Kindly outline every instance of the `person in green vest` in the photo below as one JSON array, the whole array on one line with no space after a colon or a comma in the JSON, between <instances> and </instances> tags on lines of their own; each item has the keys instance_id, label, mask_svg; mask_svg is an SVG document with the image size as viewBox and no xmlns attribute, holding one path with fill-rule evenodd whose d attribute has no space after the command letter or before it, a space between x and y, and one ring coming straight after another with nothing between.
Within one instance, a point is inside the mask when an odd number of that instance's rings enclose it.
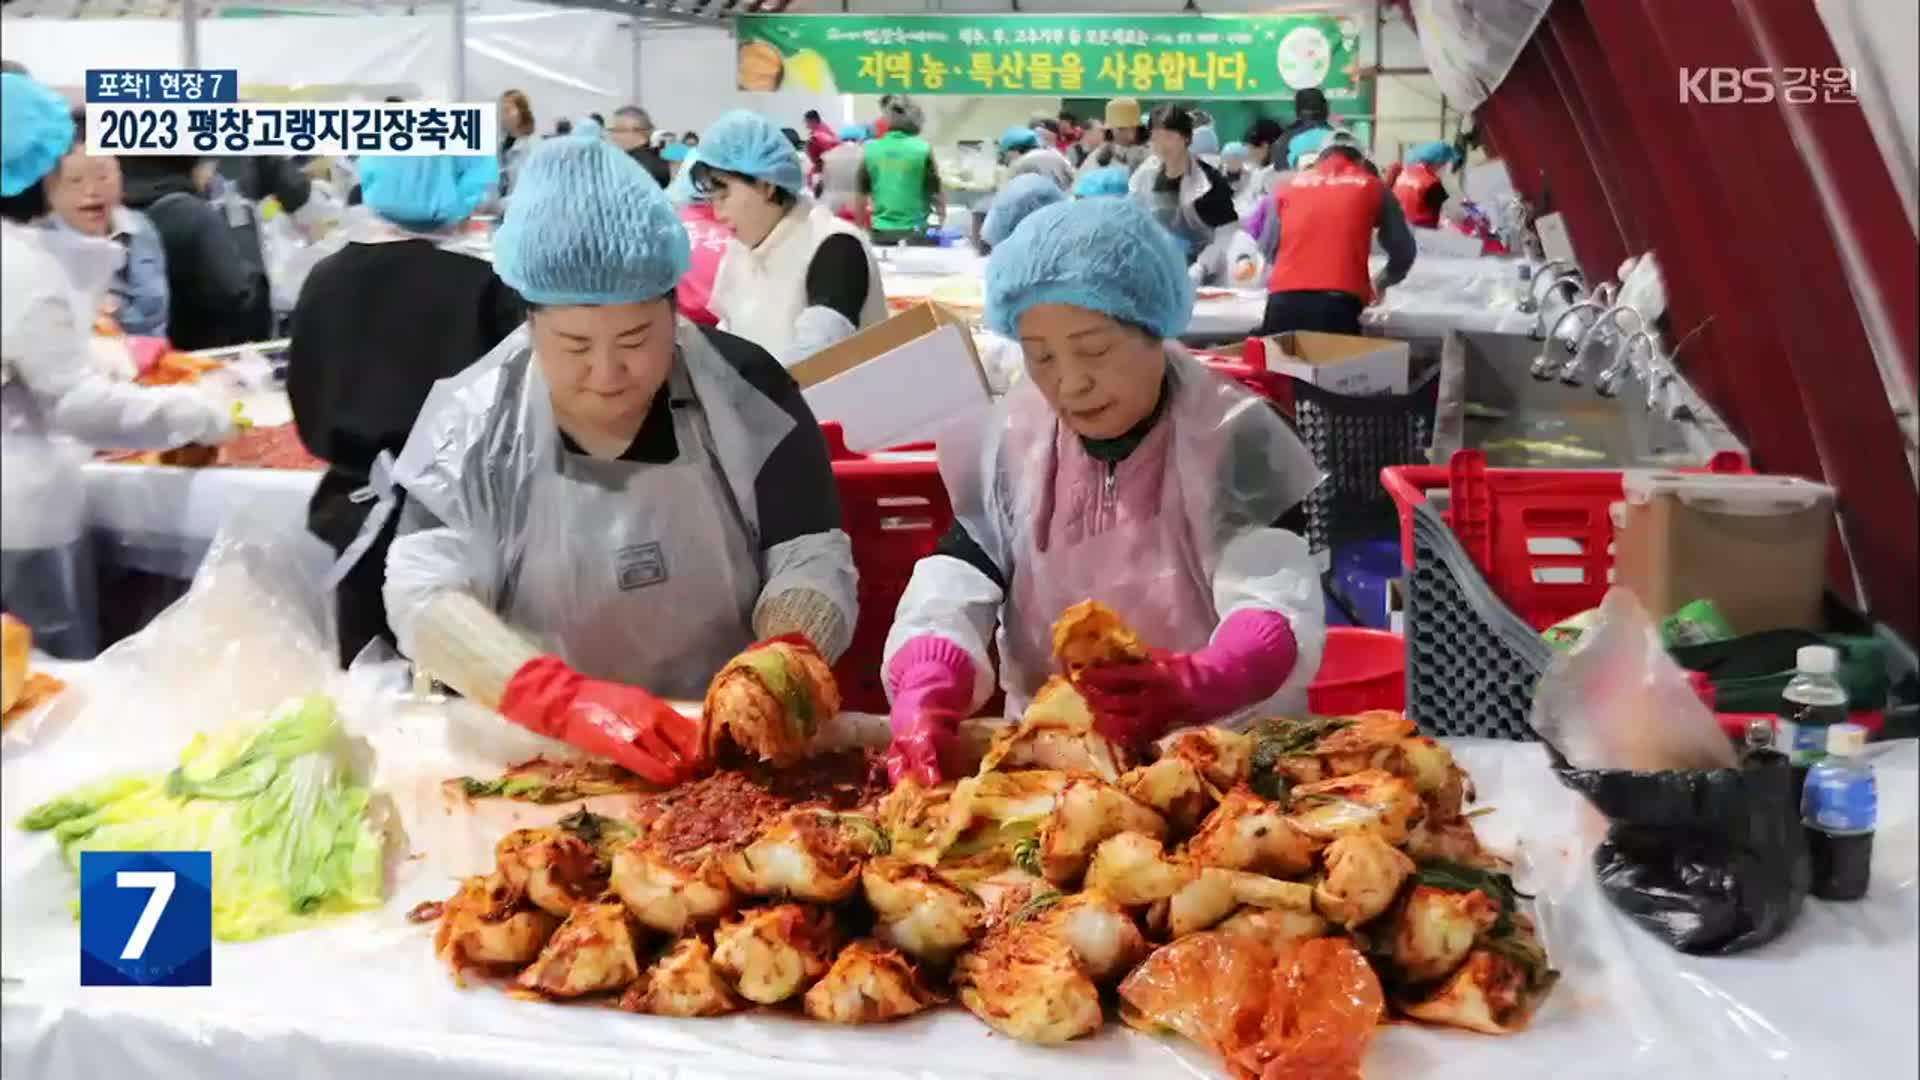
<instances>
[{"instance_id":1,"label":"person in green vest","mask_svg":"<svg viewBox=\"0 0 1920 1080\"><path fill-rule=\"evenodd\" d=\"M870 211L872 238L876 244L926 243L929 212L936 222L945 219L945 199L930 144L919 135L919 117L916 109L895 107L888 110L886 135L866 143L859 179L863 208Z\"/></svg>"}]
</instances>

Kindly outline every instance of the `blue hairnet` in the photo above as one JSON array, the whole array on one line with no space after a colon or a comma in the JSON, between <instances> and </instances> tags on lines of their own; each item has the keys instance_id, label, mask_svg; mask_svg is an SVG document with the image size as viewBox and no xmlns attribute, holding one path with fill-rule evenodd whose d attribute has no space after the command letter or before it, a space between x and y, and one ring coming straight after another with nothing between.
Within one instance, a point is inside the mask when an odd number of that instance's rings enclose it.
<instances>
[{"instance_id":1,"label":"blue hairnet","mask_svg":"<svg viewBox=\"0 0 1920 1080\"><path fill-rule=\"evenodd\" d=\"M994 247L986 271L986 320L990 330L1017 339L1020 316L1036 305L1055 303L1080 307L1140 326L1165 339L1177 336L1190 321L1194 296L1184 257L1165 228L1132 200L1103 198L1057 204L1034 211L1004 244Z\"/></svg>"},{"instance_id":2,"label":"blue hairnet","mask_svg":"<svg viewBox=\"0 0 1920 1080\"><path fill-rule=\"evenodd\" d=\"M1220 151L1220 155L1223 161L1234 160L1247 160L1251 154L1245 142L1233 141L1225 144Z\"/></svg>"},{"instance_id":3,"label":"blue hairnet","mask_svg":"<svg viewBox=\"0 0 1920 1080\"><path fill-rule=\"evenodd\" d=\"M692 149L682 143L673 143L662 149L660 155L663 160L669 162L683 162L689 155Z\"/></svg>"},{"instance_id":4,"label":"blue hairnet","mask_svg":"<svg viewBox=\"0 0 1920 1080\"><path fill-rule=\"evenodd\" d=\"M1035 211L1067 199L1053 179L1038 173L1028 173L1013 178L994 198L981 229L981 237L988 245L997 246L1005 242L1019 224Z\"/></svg>"},{"instance_id":5,"label":"blue hairnet","mask_svg":"<svg viewBox=\"0 0 1920 1080\"><path fill-rule=\"evenodd\" d=\"M1030 150L1038 147L1038 136L1031 128L1020 126L1010 127L1000 138L998 145L1001 150L1009 152Z\"/></svg>"},{"instance_id":6,"label":"blue hairnet","mask_svg":"<svg viewBox=\"0 0 1920 1080\"><path fill-rule=\"evenodd\" d=\"M656 182L629 155L602 137L572 135L541 140L520 168L504 220L495 237L495 268L498 276L529 302L550 305L606 305L653 300L672 290L689 265L689 237Z\"/></svg>"},{"instance_id":7,"label":"blue hairnet","mask_svg":"<svg viewBox=\"0 0 1920 1080\"><path fill-rule=\"evenodd\" d=\"M707 203L708 197L692 182L693 166L701 160L697 148L688 152L681 168L665 189L665 193L671 205L677 208L696 203Z\"/></svg>"},{"instance_id":8,"label":"blue hairnet","mask_svg":"<svg viewBox=\"0 0 1920 1080\"><path fill-rule=\"evenodd\" d=\"M12 71L0 76L0 196L11 197L19 194L50 173L72 145L74 134L71 106L62 97L29 76Z\"/></svg>"},{"instance_id":9,"label":"blue hairnet","mask_svg":"<svg viewBox=\"0 0 1920 1080\"><path fill-rule=\"evenodd\" d=\"M1316 128L1296 134L1289 142L1287 149L1287 160L1290 168L1298 168L1301 156L1311 153L1317 153L1323 150L1332 137L1331 128Z\"/></svg>"},{"instance_id":10,"label":"blue hairnet","mask_svg":"<svg viewBox=\"0 0 1920 1080\"><path fill-rule=\"evenodd\" d=\"M1112 165L1093 169L1081 174L1075 184L1073 194L1080 198L1104 196L1124 196L1129 193L1130 173L1124 166Z\"/></svg>"},{"instance_id":11,"label":"blue hairnet","mask_svg":"<svg viewBox=\"0 0 1920 1080\"><path fill-rule=\"evenodd\" d=\"M585 136L599 136L603 134L602 124L590 117L575 122L570 134Z\"/></svg>"},{"instance_id":12,"label":"blue hairnet","mask_svg":"<svg viewBox=\"0 0 1920 1080\"><path fill-rule=\"evenodd\" d=\"M764 117L744 109L735 109L722 116L702 134L700 144L701 160L707 167L764 181L796 194L805 187L802 169L793 147L779 127Z\"/></svg>"},{"instance_id":13,"label":"blue hairnet","mask_svg":"<svg viewBox=\"0 0 1920 1080\"><path fill-rule=\"evenodd\" d=\"M359 177L364 203L381 217L411 229L430 230L454 224L468 217L487 195L499 176L498 160L491 155L430 157L369 155L360 158Z\"/></svg>"},{"instance_id":14,"label":"blue hairnet","mask_svg":"<svg viewBox=\"0 0 1920 1080\"><path fill-rule=\"evenodd\" d=\"M857 124L850 124L841 127L836 134L841 141L863 141L869 137L869 130L865 125Z\"/></svg>"},{"instance_id":15,"label":"blue hairnet","mask_svg":"<svg viewBox=\"0 0 1920 1080\"><path fill-rule=\"evenodd\" d=\"M1216 130L1210 126L1204 126L1194 130L1190 144L1191 153L1197 156L1205 156L1216 155L1220 153L1220 142Z\"/></svg>"},{"instance_id":16,"label":"blue hairnet","mask_svg":"<svg viewBox=\"0 0 1920 1080\"><path fill-rule=\"evenodd\" d=\"M1454 159L1453 149L1448 143L1436 140L1416 145L1406 152L1404 159L1408 164L1424 164L1434 166L1451 164Z\"/></svg>"}]
</instances>

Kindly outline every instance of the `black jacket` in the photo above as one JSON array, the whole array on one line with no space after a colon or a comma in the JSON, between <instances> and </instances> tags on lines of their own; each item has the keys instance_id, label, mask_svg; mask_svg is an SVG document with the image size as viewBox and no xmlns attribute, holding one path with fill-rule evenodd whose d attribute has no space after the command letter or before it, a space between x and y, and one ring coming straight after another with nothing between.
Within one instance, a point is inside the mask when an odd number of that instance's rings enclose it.
<instances>
[{"instance_id":1,"label":"black jacket","mask_svg":"<svg viewBox=\"0 0 1920 1080\"><path fill-rule=\"evenodd\" d=\"M124 200L128 207L145 212L159 234L166 257L169 292L169 336L176 348L195 350L262 340L270 336L272 323L269 285L256 253L250 258L241 248L238 236L219 209L194 188L189 166L162 159L124 158L125 174Z\"/></svg>"},{"instance_id":2,"label":"black jacket","mask_svg":"<svg viewBox=\"0 0 1920 1080\"><path fill-rule=\"evenodd\" d=\"M376 244L351 243L316 264L305 281L292 316L287 389L302 444L330 465L309 504L308 529L341 553L356 539L374 503L354 500L354 493L367 484L372 461L382 450L398 455L435 381L456 374L489 351L524 320L523 304L483 260L439 249L424 239ZM382 594L386 553L399 522L397 514L339 586L336 615L341 663L349 663L375 636L390 636Z\"/></svg>"},{"instance_id":3,"label":"black jacket","mask_svg":"<svg viewBox=\"0 0 1920 1080\"><path fill-rule=\"evenodd\" d=\"M1234 201L1233 187L1220 170L1195 156L1191 163L1200 169L1209 182L1208 190L1195 203L1195 210L1201 221L1210 227L1217 228L1234 222L1238 216Z\"/></svg>"},{"instance_id":4,"label":"black jacket","mask_svg":"<svg viewBox=\"0 0 1920 1080\"><path fill-rule=\"evenodd\" d=\"M521 324L525 308L512 289L500 281L487 261L435 247L421 239L372 244L352 243L319 261L306 278L291 318L287 390L303 445L339 472L350 489L365 484L374 458L382 451L398 455L433 384L470 366ZM332 542L340 539L315 529Z\"/></svg>"},{"instance_id":5,"label":"black jacket","mask_svg":"<svg viewBox=\"0 0 1920 1080\"><path fill-rule=\"evenodd\" d=\"M272 195L289 214L299 211L311 197L312 183L293 158L273 156L222 157L219 162L219 170L222 176L235 183L247 198L257 203Z\"/></svg>"},{"instance_id":6,"label":"black jacket","mask_svg":"<svg viewBox=\"0 0 1920 1080\"><path fill-rule=\"evenodd\" d=\"M644 168L662 188L666 187L671 182L671 174L667 162L651 147L640 145L627 150L630 157Z\"/></svg>"}]
</instances>

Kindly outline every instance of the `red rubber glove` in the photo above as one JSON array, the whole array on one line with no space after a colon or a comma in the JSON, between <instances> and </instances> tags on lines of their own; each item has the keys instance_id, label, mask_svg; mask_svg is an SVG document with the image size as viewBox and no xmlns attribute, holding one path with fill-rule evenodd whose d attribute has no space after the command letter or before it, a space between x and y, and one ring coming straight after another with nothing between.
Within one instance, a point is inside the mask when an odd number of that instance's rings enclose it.
<instances>
[{"instance_id":1,"label":"red rubber glove","mask_svg":"<svg viewBox=\"0 0 1920 1080\"><path fill-rule=\"evenodd\" d=\"M742 652L750 652L761 647L776 644L785 644L805 649L819 656L819 651L816 645L804 633L796 632L791 632L784 634L778 635L755 642Z\"/></svg>"},{"instance_id":2,"label":"red rubber glove","mask_svg":"<svg viewBox=\"0 0 1920 1080\"><path fill-rule=\"evenodd\" d=\"M1277 692L1294 669L1298 651L1289 620L1275 611L1243 610L1221 624L1208 647L1182 655L1155 649L1146 663L1094 668L1084 670L1075 683L1094 714L1097 729L1106 737L1125 746L1139 747L1173 728L1212 720L1253 705Z\"/></svg>"},{"instance_id":3,"label":"red rubber glove","mask_svg":"<svg viewBox=\"0 0 1920 1080\"><path fill-rule=\"evenodd\" d=\"M896 785L909 778L929 787L942 782L942 759L957 739L958 727L971 708L976 673L972 659L958 646L943 638L927 634L907 642L889 664L885 679L894 699L890 714L892 741L887 761L890 780Z\"/></svg>"},{"instance_id":4,"label":"red rubber glove","mask_svg":"<svg viewBox=\"0 0 1920 1080\"><path fill-rule=\"evenodd\" d=\"M510 679L499 710L510 720L528 729L611 760L656 784L668 787L690 778L702 761L703 751L698 721L686 717L660 699L639 688L587 678L556 656L545 655L525 663Z\"/></svg>"}]
</instances>

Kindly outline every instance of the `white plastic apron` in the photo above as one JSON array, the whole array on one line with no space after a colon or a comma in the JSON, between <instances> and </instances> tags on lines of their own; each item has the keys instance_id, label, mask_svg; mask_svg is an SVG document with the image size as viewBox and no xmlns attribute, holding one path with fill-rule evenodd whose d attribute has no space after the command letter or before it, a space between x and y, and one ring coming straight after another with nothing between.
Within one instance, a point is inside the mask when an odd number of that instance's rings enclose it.
<instances>
[{"instance_id":1,"label":"white plastic apron","mask_svg":"<svg viewBox=\"0 0 1920 1080\"><path fill-rule=\"evenodd\" d=\"M1184 509L1181 475L1167 466L1173 439L1171 416L1163 416L1145 440L1113 469L1089 456L1075 434L1051 420L1053 452L1043 481L1049 486L1039 505L1043 517L1026 532L1030 539L1016 557L1002 636L1003 679L1009 716L1018 716L1053 671L1051 625L1067 607L1090 598L1111 607L1152 646L1184 653L1207 645L1216 623L1209 577L1197 553Z\"/></svg>"},{"instance_id":2,"label":"white plastic apron","mask_svg":"<svg viewBox=\"0 0 1920 1080\"><path fill-rule=\"evenodd\" d=\"M518 565L507 567L499 607L508 623L536 637L586 675L642 686L663 697L699 700L714 673L752 642L751 614L760 591L759 567L733 496L723 478L681 360L677 358L667 383L678 456L670 465L600 460L554 448L560 459L552 470L539 470L528 497L529 530L551 542L528 542Z\"/></svg>"}]
</instances>

